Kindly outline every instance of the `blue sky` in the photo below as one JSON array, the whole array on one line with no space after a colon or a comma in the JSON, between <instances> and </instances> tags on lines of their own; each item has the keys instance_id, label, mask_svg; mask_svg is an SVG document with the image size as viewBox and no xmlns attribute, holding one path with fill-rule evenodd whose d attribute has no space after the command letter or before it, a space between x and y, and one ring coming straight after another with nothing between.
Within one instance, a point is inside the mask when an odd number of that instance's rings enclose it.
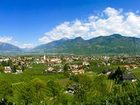
<instances>
[{"instance_id":1,"label":"blue sky","mask_svg":"<svg viewBox=\"0 0 140 105\"><path fill-rule=\"evenodd\" d=\"M101 14L109 7L110 9L114 9L117 11L122 11L119 9L123 9L123 15L121 12L121 16L124 16L124 14L130 12L135 13L135 16L139 17L139 9L140 1L138 0L0 0L0 40L2 40L6 42L12 43L21 47L26 46L34 46L43 43L45 43L65 37L64 33L67 34L65 31L62 36L60 36L58 34L58 38L53 38L52 36L56 37L54 34L57 34L57 31L60 35L61 30L56 30L56 27L63 28L60 26L66 26L71 29L76 22L83 25L82 23L92 16L98 16L100 13L100 19L102 18ZM66 35L66 37L71 38L77 37L73 34L72 37ZM90 37L90 33L87 38L91 38L94 36ZM89 19L88 22L85 22L84 25L85 27L85 24L89 23ZM81 35L82 37L86 39L84 35ZM104 17L104 19L106 15L109 17L107 13ZM79 34L78 32L78 36L80 36L80 32ZM44 41L44 40L48 40L49 41ZM128 16L125 17L128 18ZM139 25L138 28L139 30ZM133 30L136 31L138 30ZM69 31L72 32L74 31ZM137 36L139 35L134 35Z\"/></svg>"}]
</instances>

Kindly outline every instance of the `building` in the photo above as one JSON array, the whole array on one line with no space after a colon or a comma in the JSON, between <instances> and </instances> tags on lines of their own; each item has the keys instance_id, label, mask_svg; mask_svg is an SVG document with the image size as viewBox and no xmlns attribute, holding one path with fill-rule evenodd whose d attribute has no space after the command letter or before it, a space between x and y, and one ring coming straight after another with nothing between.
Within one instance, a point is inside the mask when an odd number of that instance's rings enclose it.
<instances>
[{"instance_id":1,"label":"building","mask_svg":"<svg viewBox=\"0 0 140 105\"><path fill-rule=\"evenodd\" d=\"M4 69L4 73L11 73L12 71L11 67L9 66L5 66Z\"/></svg>"}]
</instances>

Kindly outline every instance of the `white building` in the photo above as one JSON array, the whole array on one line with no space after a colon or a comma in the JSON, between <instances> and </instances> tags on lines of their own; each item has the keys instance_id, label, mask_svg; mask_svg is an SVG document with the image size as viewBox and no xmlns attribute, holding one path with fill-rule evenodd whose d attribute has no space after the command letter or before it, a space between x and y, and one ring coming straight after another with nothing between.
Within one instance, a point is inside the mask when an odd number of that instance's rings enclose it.
<instances>
[{"instance_id":1,"label":"white building","mask_svg":"<svg viewBox=\"0 0 140 105\"><path fill-rule=\"evenodd\" d=\"M12 71L11 67L9 66L5 66L4 69L4 73L11 73Z\"/></svg>"}]
</instances>

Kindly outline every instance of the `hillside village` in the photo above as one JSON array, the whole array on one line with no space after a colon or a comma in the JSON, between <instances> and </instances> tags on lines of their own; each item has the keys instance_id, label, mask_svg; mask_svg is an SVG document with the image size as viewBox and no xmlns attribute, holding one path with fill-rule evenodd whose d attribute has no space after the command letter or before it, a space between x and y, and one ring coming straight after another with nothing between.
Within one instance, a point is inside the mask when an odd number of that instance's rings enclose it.
<instances>
[{"instance_id":1,"label":"hillside village","mask_svg":"<svg viewBox=\"0 0 140 105\"><path fill-rule=\"evenodd\" d=\"M133 57L115 56L112 57L106 56L97 57L93 56L62 56L49 56L45 55L43 56L39 56L33 57L35 56L13 57L0 57L0 71L6 73L18 74L22 73L29 68L32 68L32 64L44 64L46 67L44 71L44 73L62 73L66 71L71 74L76 74L74 75L80 74L84 74L85 72L94 71L98 72L99 73L104 73L108 74L115 68L120 67L125 70L130 72L134 69L136 69L140 67L140 57ZM63 70L66 69L68 70Z\"/></svg>"}]
</instances>

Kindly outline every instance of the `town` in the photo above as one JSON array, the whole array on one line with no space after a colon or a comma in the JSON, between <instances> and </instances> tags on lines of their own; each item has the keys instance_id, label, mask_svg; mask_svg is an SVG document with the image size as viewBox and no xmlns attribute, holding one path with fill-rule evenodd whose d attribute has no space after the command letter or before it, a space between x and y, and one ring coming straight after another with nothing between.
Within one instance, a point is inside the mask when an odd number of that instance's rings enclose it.
<instances>
[{"instance_id":1,"label":"town","mask_svg":"<svg viewBox=\"0 0 140 105\"><path fill-rule=\"evenodd\" d=\"M28 70L28 68L32 68L33 63L34 64L39 65L37 64L42 64L46 66L46 67L43 73L62 73L64 72L64 68L67 66L69 68L67 68L70 74L71 73L76 75L79 74L83 74L86 72L92 71L95 72L95 71L99 73L107 72L107 74L116 67L120 67L124 69L124 70L131 71L140 67L140 57L133 57L127 56L129 57L121 56L111 56L113 57L105 56L98 57L92 56L50 56L44 55L42 56L23 56L11 57L13 56L5 57L0 57L0 72L3 73L19 74L24 72L24 70ZM93 66L93 70L92 68Z\"/></svg>"}]
</instances>

